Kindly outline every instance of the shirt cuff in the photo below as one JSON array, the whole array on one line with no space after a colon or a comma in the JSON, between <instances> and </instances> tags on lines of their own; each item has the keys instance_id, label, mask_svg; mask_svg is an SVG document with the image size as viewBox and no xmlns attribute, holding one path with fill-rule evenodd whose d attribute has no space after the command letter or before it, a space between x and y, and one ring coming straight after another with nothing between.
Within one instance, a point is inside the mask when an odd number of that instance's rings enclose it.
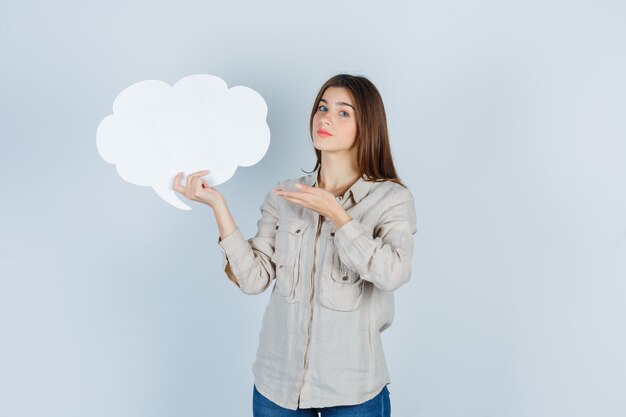
<instances>
[{"instance_id":1,"label":"shirt cuff","mask_svg":"<svg viewBox=\"0 0 626 417\"><path fill-rule=\"evenodd\" d=\"M362 225L355 219L351 219L335 231L335 239L342 247L346 247L356 238L364 232Z\"/></svg>"},{"instance_id":2,"label":"shirt cuff","mask_svg":"<svg viewBox=\"0 0 626 417\"><path fill-rule=\"evenodd\" d=\"M246 243L246 241L239 228L238 228L223 239L218 236L218 246L222 254L222 267L229 279L231 281L241 289L241 286L233 270L233 266L230 260L233 259L233 254Z\"/></svg>"},{"instance_id":3,"label":"shirt cuff","mask_svg":"<svg viewBox=\"0 0 626 417\"><path fill-rule=\"evenodd\" d=\"M218 244L225 254L228 255L234 254L237 250L239 248L246 243L246 240L239 228L237 228L222 240L218 235Z\"/></svg>"}]
</instances>

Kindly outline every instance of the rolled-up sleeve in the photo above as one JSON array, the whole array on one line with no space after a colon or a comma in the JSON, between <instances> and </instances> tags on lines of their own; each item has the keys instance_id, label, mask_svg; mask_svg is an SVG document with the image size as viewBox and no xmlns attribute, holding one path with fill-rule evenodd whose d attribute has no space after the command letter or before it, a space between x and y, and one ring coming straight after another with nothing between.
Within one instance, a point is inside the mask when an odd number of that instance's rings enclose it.
<instances>
[{"instance_id":1,"label":"rolled-up sleeve","mask_svg":"<svg viewBox=\"0 0 626 417\"><path fill-rule=\"evenodd\" d=\"M340 259L347 267L359 273L361 278L370 282L381 290L392 291L409 281L411 273L413 249L413 235L417 232L416 225L416 217L413 196L407 188L396 190L389 198L389 207L382 213L373 235L364 228L359 221L352 219L337 229L335 237L335 242Z\"/></svg>"},{"instance_id":2,"label":"rolled-up sleeve","mask_svg":"<svg viewBox=\"0 0 626 417\"><path fill-rule=\"evenodd\" d=\"M258 294L267 289L275 275L275 266L271 260L275 246L275 227L277 223L276 196L271 190L266 196L260 208L262 217L257 221L257 233L253 238L246 240L239 227L223 239L218 237L218 245L221 251L223 259L223 269L229 279L238 286L244 294Z\"/></svg>"}]
</instances>

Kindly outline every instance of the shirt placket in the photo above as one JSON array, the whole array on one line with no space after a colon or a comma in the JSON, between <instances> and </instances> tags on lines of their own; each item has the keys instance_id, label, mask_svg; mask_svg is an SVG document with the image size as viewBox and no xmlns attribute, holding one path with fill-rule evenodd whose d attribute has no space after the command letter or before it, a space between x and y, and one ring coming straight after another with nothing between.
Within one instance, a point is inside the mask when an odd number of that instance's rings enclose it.
<instances>
[{"instance_id":1,"label":"shirt placket","mask_svg":"<svg viewBox=\"0 0 626 417\"><path fill-rule=\"evenodd\" d=\"M308 353L311 341L311 329L314 312L314 301L315 287L314 283L316 267L316 262L315 255L317 251L317 246L321 228L324 219L322 215L317 215L316 228L316 233L314 237L313 248L312 267L310 277L310 288L309 311L307 327L307 337L304 355L304 362L299 389L298 402L298 407L300 407L302 396L302 392L305 380L305 376L309 369L308 358ZM305 401L309 402L309 399L305 397Z\"/></svg>"},{"instance_id":2,"label":"shirt placket","mask_svg":"<svg viewBox=\"0 0 626 417\"><path fill-rule=\"evenodd\" d=\"M316 266L316 255L318 242L322 227L326 219L322 215L317 215L316 232L314 239L313 246L312 268L310 278L310 303L309 308L310 308L307 327L307 338L304 356L304 363L299 390L298 403L298 407L300 407L302 399L302 393L305 381L306 372L309 372L308 354L311 341L311 328L314 315L315 278ZM344 196L337 196L336 199L341 206L345 208ZM305 397L305 402L309 402L311 400Z\"/></svg>"}]
</instances>

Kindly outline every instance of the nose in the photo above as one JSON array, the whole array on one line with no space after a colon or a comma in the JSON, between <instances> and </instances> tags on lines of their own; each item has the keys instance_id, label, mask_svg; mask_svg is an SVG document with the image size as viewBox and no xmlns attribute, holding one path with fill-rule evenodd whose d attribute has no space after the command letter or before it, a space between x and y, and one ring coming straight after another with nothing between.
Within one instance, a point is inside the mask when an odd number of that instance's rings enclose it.
<instances>
[{"instance_id":1,"label":"nose","mask_svg":"<svg viewBox=\"0 0 626 417\"><path fill-rule=\"evenodd\" d=\"M321 121L322 125L330 126L331 124L331 120L328 114L324 114L321 118Z\"/></svg>"}]
</instances>

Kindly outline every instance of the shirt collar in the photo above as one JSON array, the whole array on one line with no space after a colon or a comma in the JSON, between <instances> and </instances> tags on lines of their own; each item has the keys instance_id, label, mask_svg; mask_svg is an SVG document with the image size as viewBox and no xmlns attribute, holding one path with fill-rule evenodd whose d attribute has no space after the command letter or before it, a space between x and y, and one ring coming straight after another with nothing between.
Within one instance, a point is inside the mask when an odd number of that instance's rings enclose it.
<instances>
[{"instance_id":1,"label":"shirt collar","mask_svg":"<svg viewBox=\"0 0 626 417\"><path fill-rule=\"evenodd\" d=\"M354 204L356 204L364 198L368 194L372 187L374 183L373 181L366 181L361 177L347 190L346 195L351 195L354 201ZM317 186L318 175L320 167L319 167L306 177L306 183L310 186L314 187Z\"/></svg>"}]
</instances>

